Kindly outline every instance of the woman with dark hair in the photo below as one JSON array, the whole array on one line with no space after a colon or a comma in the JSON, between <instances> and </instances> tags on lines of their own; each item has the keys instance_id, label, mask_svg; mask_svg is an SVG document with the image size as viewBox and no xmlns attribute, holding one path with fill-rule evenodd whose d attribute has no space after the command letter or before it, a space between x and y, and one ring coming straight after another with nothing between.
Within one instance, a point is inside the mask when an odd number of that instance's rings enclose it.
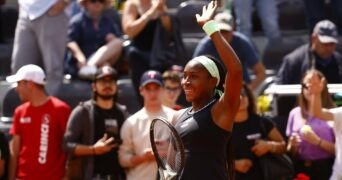
<instances>
[{"instance_id":1,"label":"woman with dark hair","mask_svg":"<svg viewBox=\"0 0 342 180\"><path fill-rule=\"evenodd\" d=\"M286 152L285 142L281 134L272 121L266 118L262 117L257 114L257 110L255 98L253 92L248 88L246 84L243 84L243 88L240 95L241 99L239 109L235 117L233 130L232 141L235 159L235 164L236 180L248 180L252 179L257 180L263 180L264 178L259 161L260 157L269 153L281 154Z\"/></svg>"},{"instance_id":2,"label":"woman with dark hair","mask_svg":"<svg viewBox=\"0 0 342 180\"><path fill-rule=\"evenodd\" d=\"M180 135L184 145L186 160L185 167L179 178L183 180L185 179L208 180L206 179L224 180L228 179L228 175L226 159L227 159L226 151L227 151L226 145L231 135L234 119L240 103L240 94L242 83L242 67L240 62L234 51L220 33L216 22L212 20L217 8L217 1L211 1L208 5L203 7L202 15L196 14L197 22L204 30L212 40L228 72L227 74L223 74L221 65L208 56L203 56L195 57L186 64L182 81L182 87L185 93L186 99L192 106L177 113L174 119L175 127ZM224 94L217 89L222 87L222 83L224 88ZM229 171L233 168L228 168Z\"/></svg>"},{"instance_id":3,"label":"woman with dark hair","mask_svg":"<svg viewBox=\"0 0 342 180\"><path fill-rule=\"evenodd\" d=\"M286 134L289 138L287 148L290 152L294 161L296 173L304 173L308 175L311 180L327 179L331 176L333 163L335 158L335 135L333 129L333 123L323 121L319 118L312 115L310 108L313 105L311 97L312 93L308 91L309 81L312 75L316 73L320 80L325 78L323 74L316 70L309 70L304 74L304 78L302 80L302 85L301 92L298 97L299 102L299 106L291 110L288 120ZM327 85L325 84L320 96L323 108L333 108L335 105L328 91Z\"/></svg>"}]
</instances>

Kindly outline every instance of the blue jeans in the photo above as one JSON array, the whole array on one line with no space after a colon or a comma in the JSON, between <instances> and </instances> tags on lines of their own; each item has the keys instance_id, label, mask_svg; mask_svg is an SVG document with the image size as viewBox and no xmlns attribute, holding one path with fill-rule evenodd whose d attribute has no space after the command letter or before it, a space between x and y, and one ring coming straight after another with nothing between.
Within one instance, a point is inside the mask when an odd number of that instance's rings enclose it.
<instances>
[{"instance_id":1,"label":"blue jeans","mask_svg":"<svg viewBox=\"0 0 342 180\"><path fill-rule=\"evenodd\" d=\"M236 19L237 30L250 38L252 37L252 15L254 5L261 21L263 30L268 39L271 40L280 38L280 32L278 22L278 11L275 0L234 0L233 2Z\"/></svg>"},{"instance_id":2,"label":"blue jeans","mask_svg":"<svg viewBox=\"0 0 342 180\"><path fill-rule=\"evenodd\" d=\"M310 31L312 31L316 23L317 23L322 20L327 19L328 19L328 13L325 4L325 0L304 0L305 4L305 8L309 25ZM339 34L342 35L342 1L340 0L330 0L330 7L332 18L331 16L331 21L334 22L338 29Z\"/></svg>"}]
</instances>

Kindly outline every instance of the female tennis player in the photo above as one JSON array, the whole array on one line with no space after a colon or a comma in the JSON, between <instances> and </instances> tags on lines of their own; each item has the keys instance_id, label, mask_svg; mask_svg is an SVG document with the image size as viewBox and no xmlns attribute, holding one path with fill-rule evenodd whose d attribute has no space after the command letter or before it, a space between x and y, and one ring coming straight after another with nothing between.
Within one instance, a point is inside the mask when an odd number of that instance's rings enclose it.
<instances>
[{"instance_id":1,"label":"female tennis player","mask_svg":"<svg viewBox=\"0 0 342 180\"><path fill-rule=\"evenodd\" d=\"M184 69L184 76L182 80L182 87L186 96L186 100L193 105L189 108L185 109L176 114L173 123L183 142L185 150L185 167L180 177L181 180L189 179L204 180L212 179L219 180L228 180L228 171L232 172L235 169L227 168L227 150L226 146L230 137L235 115L239 107L242 82L242 66L237 56L234 51L221 34L217 23L212 20L217 8L217 1L211 1L208 5L203 7L202 15L196 14L197 21L214 43L219 54L228 73L224 73L222 65L211 57L205 56L195 57L187 63ZM223 95L217 90L223 87L224 91Z\"/></svg>"}]
</instances>

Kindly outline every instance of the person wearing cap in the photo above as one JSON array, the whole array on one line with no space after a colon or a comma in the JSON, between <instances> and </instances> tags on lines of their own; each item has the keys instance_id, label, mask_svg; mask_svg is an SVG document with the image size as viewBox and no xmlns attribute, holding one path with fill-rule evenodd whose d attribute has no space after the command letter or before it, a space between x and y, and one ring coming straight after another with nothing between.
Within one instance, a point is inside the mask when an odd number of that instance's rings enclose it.
<instances>
[{"instance_id":1,"label":"person wearing cap","mask_svg":"<svg viewBox=\"0 0 342 180\"><path fill-rule=\"evenodd\" d=\"M65 48L67 40L67 28L69 20L68 16L66 14L66 8L71 1L72 0L18 0L19 8L19 15L15 32L14 40L11 63L12 74L16 72L23 66L29 64L41 64L46 73L47 83L46 88L49 93L53 95L57 94L61 86L64 75L63 60L65 53Z\"/></svg>"},{"instance_id":2,"label":"person wearing cap","mask_svg":"<svg viewBox=\"0 0 342 180\"><path fill-rule=\"evenodd\" d=\"M323 73L326 78L328 83L342 83L342 57L340 53L336 51L336 47L338 42L338 36L337 29L334 23L328 20L323 20L317 23L311 35L311 41L308 43L299 47L287 55L283 59L282 64L278 72L276 82L279 84L299 84L304 73L309 69L314 68L318 70Z\"/></svg>"},{"instance_id":3,"label":"person wearing cap","mask_svg":"<svg viewBox=\"0 0 342 180\"><path fill-rule=\"evenodd\" d=\"M103 12L109 7L110 1L108 0L78 0L83 9L71 19L69 26L67 47L70 53L67 54L66 59L66 69L73 77L90 79L96 72L96 68L105 65L114 65L120 57L122 52L122 45L123 41L121 37L122 33L119 18L113 19ZM117 17L119 16L115 10L114 13Z\"/></svg>"},{"instance_id":4,"label":"person wearing cap","mask_svg":"<svg viewBox=\"0 0 342 180\"><path fill-rule=\"evenodd\" d=\"M108 66L102 66L96 73L92 85L93 95L92 99L81 103L73 109L68 122L66 132L64 136L63 146L69 155L67 168L68 170L68 177L71 179L83 179L87 180L96 179L109 179L111 180L124 179L125 175L124 171L121 167L118 160L118 148L121 143L120 133L123 122L128 116L125 106L121 105L116 102L118 91L117 80L118 76L116 70Z\"/></svg>"},{"instance_id":5,"label":"person wearing cap","mask_svg":"<svg viewBox=\"0 0 342 180\"><path fill-rule=\"evenodd\" d=\"M234 31L234 20L232 15L226 12L222 12L217 14L214 19L218 24L221 33L226 40L232 47L239 58L242 64L243 68L243 76L244 80L253 91L265 80L266 76L265 68L257 51L248 37L239 32ZM213 42L208 35L200 41L195 50L193 56L194 57L201 55L210 55L217 59L222 61L215 47ZM251 70L252 74L250 74L248 70ZM254 76L253 80L251 77L252 75Z\"/></svg>"},{"instance_id":6,"label":"person wearing cap","mask_svg":"<svg viewBox=\"0 0 342 180\"><path fill-rule=\"evenodd\" d=\"M127 175L127 180L149 180L157 178L157 164L154 158L150 142L149 130L152 120L158 117L162 117L170 121L174 115L174 110L163 105L162 104L163 80L160 72L152 70L150 70L143 73L140 83L140 94L143 98L143 108L134 114L125 121L121 131L122 145L120 146L119 155L120 164L126 169Z\"/></svg>"},{"instance_id":7,"label":"person wearing cap","mask_svg":"<svg viewBox=\"0 0 342 180\"><path fill-rule=\"evenodd\" d=\"M65 174L65 164L66 156L62 148L62 141L69 115L71 110L69 105L55 97L47 95L45 88L45 73L38 65L29 64L20 68L16 74L7 77L6 80L11 83L18 83L15 89L23 103L16 108L14 113L13 122L10 132L11 137L10 146L9 179L54 179L59 180L63 178Z\"/></svg>"}]
</instances>

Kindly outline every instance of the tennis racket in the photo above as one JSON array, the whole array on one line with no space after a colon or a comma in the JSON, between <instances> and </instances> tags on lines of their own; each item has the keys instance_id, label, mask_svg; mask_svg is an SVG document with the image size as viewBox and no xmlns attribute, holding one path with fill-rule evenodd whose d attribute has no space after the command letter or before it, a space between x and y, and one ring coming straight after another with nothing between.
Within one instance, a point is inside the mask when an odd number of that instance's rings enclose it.
<instances>
[{"instance_id":1,"label":"tennis racket","mask_svg":"<svg viewBox=\"0 0 342 180\"><path fill-rule=\"evenodd\" d=\"M171 123L166 120L162 118L153 119L150 128L150 136L151 146L158 166L159 176L160 174L160 179L165 180L174 180L178 179L184 168L185 162L185 156L184 147L180 137L175 129Z\"/></svg>"}]
</instances>

